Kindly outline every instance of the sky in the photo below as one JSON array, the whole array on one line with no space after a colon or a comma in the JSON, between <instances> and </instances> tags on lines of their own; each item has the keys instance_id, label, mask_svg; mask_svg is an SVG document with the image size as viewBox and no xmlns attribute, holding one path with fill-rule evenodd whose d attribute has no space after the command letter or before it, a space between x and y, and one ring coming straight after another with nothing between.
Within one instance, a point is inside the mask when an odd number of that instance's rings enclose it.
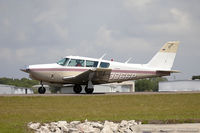
<instances>
[{"instance_id":1,"label":"sky","mask_svg":"<svg viewBox=\"0 0 200 133\"><path fill-rule=\"evenodd\" d=\"M194 75L200 75L199 65L200 67L200 46L199 42L200 34L200 0L141 0L19 0L0 0L0 77L20 78L24 77L28 77L28 74L21 72L19 69L31 64L53 63L58 61L59 59L68 55L74 55L99 58L106 52L105 59L110 60L112 57L115 61L124 62L131 57L130 63L138 63L143 64L147 63L166 42L171 41L180 41L180 46L174 64L173 69L181 71L181 73L175 74L168 78L180 80L185 79L190 79Z\"/></svg>"}]
</instances>

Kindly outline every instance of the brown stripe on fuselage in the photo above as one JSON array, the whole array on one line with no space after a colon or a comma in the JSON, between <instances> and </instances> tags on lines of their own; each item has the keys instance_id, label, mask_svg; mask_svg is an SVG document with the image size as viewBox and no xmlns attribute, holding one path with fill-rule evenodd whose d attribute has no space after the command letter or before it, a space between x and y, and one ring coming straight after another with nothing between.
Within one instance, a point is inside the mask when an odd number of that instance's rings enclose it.
<instances>
[{"instance_id":1,"label":"brown stripe on fuselage","mask_svg":"<svg viewBox=\"0 0 200 133\"><path fill-rule=\"evenodd\" d=\"M86 71L90 69L77 69L63 68L34 68L29 70L34 71Z\"/></svg>"},{"instance_id":2,"label":"brown stripe on fuselage","mask_svg":"<svg viewBox=\"0 0 200 133\"><path fill-rule=\"evenodd\" d=\"M30 71L64 71L62 72L71 71L76 71L83 72L88 70L90 69L81 69L67 68L33 68L35 69L30 69ZM136 70L119 70L113 69L112 72L121 73L137 73L152 74L156 74L156 71L146 71L142 70L144 71Z\"/></svg>"}]
</instances>

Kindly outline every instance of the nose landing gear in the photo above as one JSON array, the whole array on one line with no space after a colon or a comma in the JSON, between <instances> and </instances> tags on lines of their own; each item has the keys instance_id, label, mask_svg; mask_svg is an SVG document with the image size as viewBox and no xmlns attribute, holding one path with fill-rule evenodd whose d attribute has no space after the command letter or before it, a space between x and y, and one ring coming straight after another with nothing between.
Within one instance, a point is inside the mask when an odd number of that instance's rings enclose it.
<instances>
[{"instance_id":1,"label":"nose landing gear","mask_svg":"<svg viewBox=\"0 0 200 133\"><path fill-rule=\"evenodd\" d=\"M46 88L44 87L39 87L38 90L39 95L40 94L44 94L46 92Z\"/></svg>"},{"instance_id":2,"label":"nose landing gear","mask_svg":"<svg viewBox=\"0 0 200 133\"><path fill-rule=\"evenodd\" d=\"M40 94L44 94L46 92L46 88L44 87L43 86L42 80L41 82L40 80L41 87L38 88L38 93Z\"/></svg>"}]
</instances>

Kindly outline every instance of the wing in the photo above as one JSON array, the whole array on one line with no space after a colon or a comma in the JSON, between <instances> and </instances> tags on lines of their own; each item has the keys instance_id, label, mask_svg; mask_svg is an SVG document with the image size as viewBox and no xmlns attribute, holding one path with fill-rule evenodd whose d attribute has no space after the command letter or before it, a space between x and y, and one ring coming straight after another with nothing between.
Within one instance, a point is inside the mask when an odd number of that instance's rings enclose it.
<instances>
[{"instance_id":1,"label":"wing","mask_svg":"<svg viewBox=\"0 0 200 133\"><path fill-rule=\"evenodd\" d=\"M91 80L93 84L101 84L106 83L110 80L109 79L111 72L112 69L98 68L94 69L90 69L78 75L74 76L67 77L63 77L63 80L69 83L76 83L83 84L87 84L89 80Z\"/></svg>"}]
</instances>

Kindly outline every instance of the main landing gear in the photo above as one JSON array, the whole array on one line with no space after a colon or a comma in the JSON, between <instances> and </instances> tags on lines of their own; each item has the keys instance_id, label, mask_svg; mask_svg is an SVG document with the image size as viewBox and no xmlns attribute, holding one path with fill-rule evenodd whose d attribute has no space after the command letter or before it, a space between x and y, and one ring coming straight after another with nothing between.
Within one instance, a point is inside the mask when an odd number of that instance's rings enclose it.
<instances>
[{"instance_id":1,"label":"main landing gear","mask_svg":"<svg viewBox=\"0 0 200 133\"><path fill-rule=\"evenodd\" d=\"M77 94L79 94L82 90L82 86L77 84L73 87L73 91Z\"/></svg>"},{"instance_id":2,"label":"main landing gear","mask_svg":"<svg viewBox=\"0 0 200 133\"><path fill-rule=\"evenodd\" d=\"M94 89L93 85L91 81L90 82L89 80L88 85L85 86L85 92L88 94L92 94L94 90ZM82 89L82 86L77 84L75 84L74 88L73 86L73 91L77 94L81 93Z\"/></svg>"},{"instance_id":3,"label":"main landing gear","mask_svg":"<svg viewBox=\"0 0 200 133\"><path fill-rule=\"evenodd\" d=\"M92 94L94 90L94 87L90 79L88 82L88 85L86 85L85 90L86 93L88 94Z\"/></svg>"},{"instance_id":4,"label":"main landing gear","mask_svg":"<svg viewBox=\"0 0 200 133\"><path fill-rule=\"evenodd\" d=\"M88 86L85 87L85 92L88 94L92 94L94 90L94 88L88 88Z\"/></svg>"},{"instance_id":5,"label":"main landing gear","mask_svg":"<svg viewBox=\"0 0 200 133\"><path fill-rule=\"evenodd\" d=\"M41 87L38 88L38 93L40 94L44 94L46 91L46 89L43 85L42 81L40 81Z\"/></svg>"}]
</instances>

